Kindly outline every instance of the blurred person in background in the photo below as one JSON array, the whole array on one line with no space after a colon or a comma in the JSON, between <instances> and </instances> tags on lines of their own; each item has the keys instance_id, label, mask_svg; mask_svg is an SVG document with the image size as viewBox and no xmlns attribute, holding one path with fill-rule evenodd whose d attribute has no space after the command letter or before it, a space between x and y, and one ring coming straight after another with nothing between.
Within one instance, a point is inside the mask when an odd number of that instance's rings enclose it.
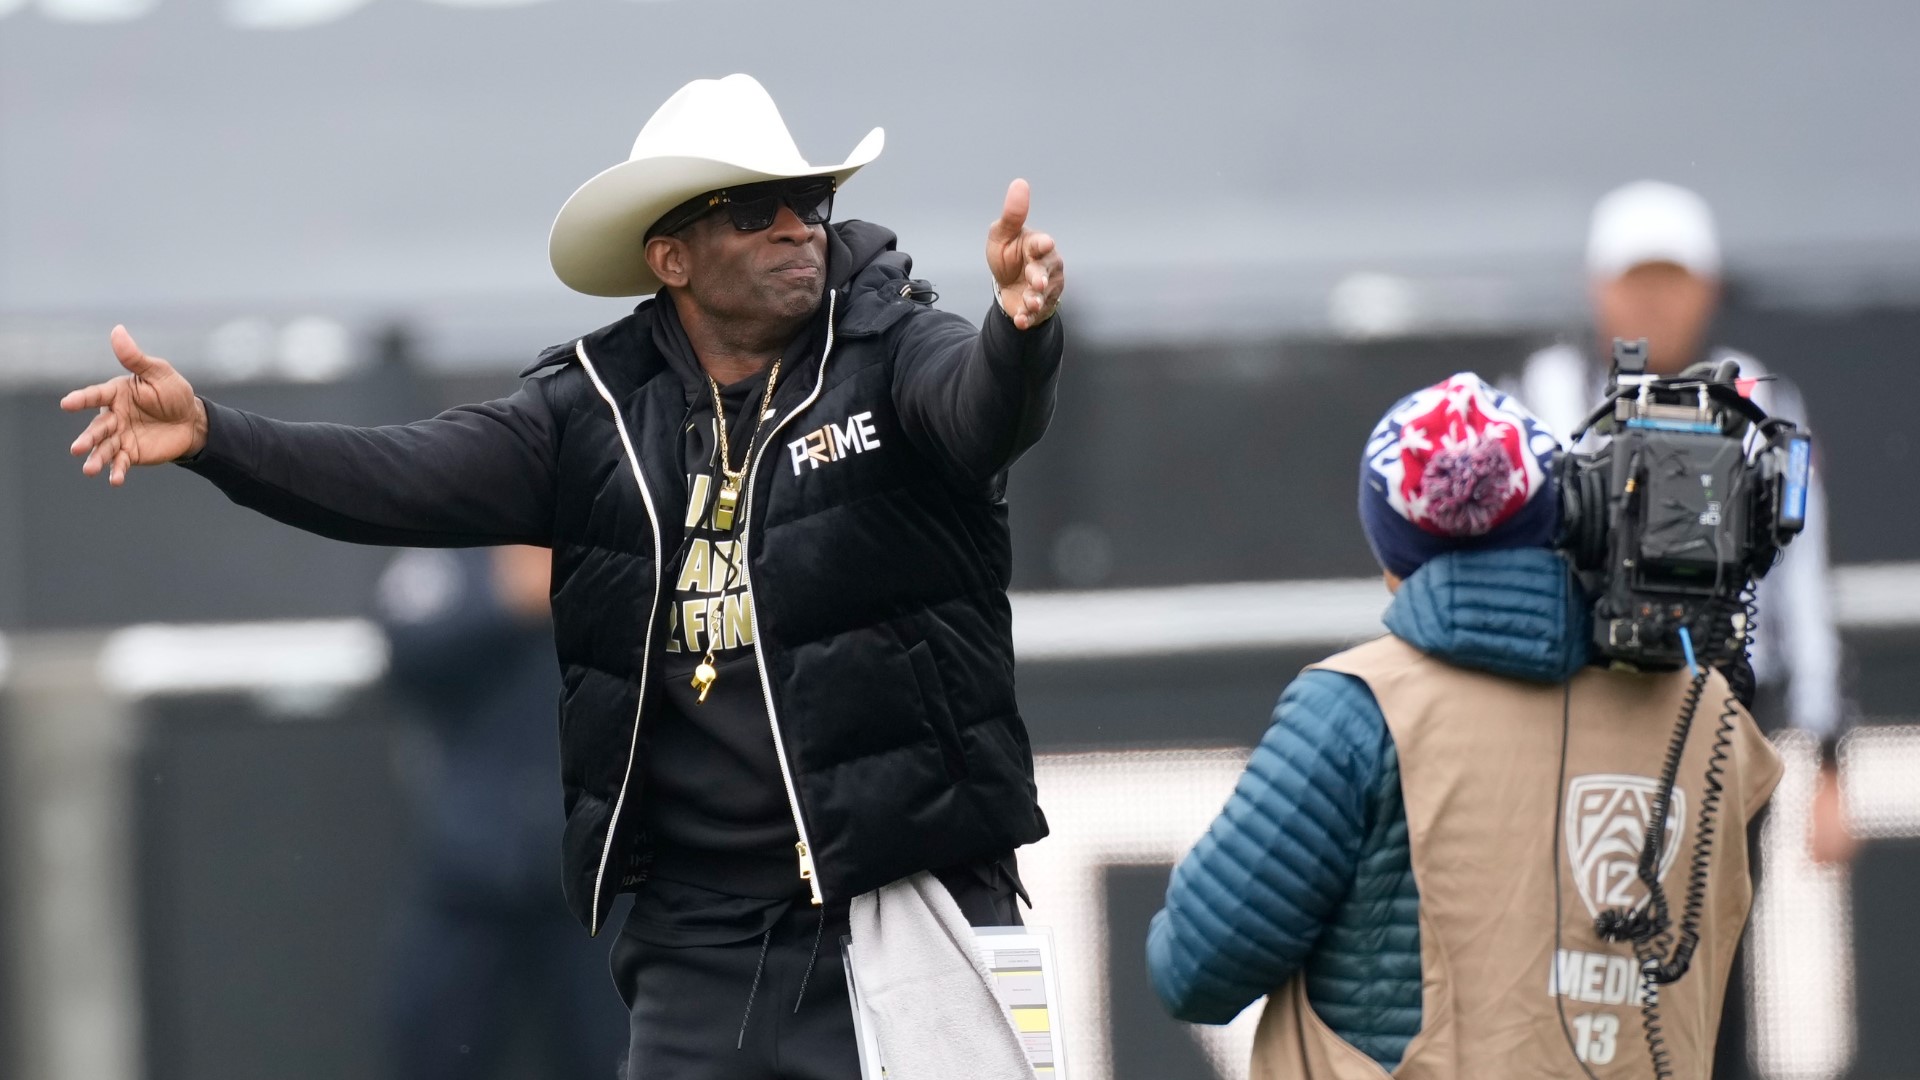
<instances>
[{"instance_id":1,"label":"blurred person in background","mask_svg":"<svg viewBox=\"0 0 1920 1080\"><path fill-rule=\"evenodd\" d=\"M1383 619L1388 635L1310 667L1287 687L1227 806L1175 871L1146 943L1150 979L1167 1009L1181 1020L1222 1025L1266 995L1251 1074L1257 1079L1358 1080L1395 1074L1424 1077L1650 1077L1633 949L1597 936L1598 911L1644 903L1649 891L1634 877L1668 743L1692 679L1686 670L1641 675L1589 663L1590 609L1568 561L1551 547L1560 522L1553 436L1518 403L1468 373L1401 399L1376 426L1361 462L1360 519L1394 598ZM1752 900L1745 825L1763 806L1782 771L1778 756L1743 709L1737 712L1691 970L1659 991L1659 1022L1673 1077L1701 1077L1710 1064L1728 968ZM1676 778L1676 806L1699 807L1712 738L1696 726ZM1678 810L1664 850L1691 851L1695 820ZM1731 700L1724 678L1707 674L1706 701Z\"/></svg>"},{"instance_id":2,"label":"blurred person in background","mask_svg":"<svg viewBox=\"0 0 1920 1080\"><path fill-rule=\"evenodd\" d=\"M1614 338L1648 340L1648 373L1670 377L1697 362L1737 361L1743 377L1758 379L1752 396L1764 411L1807 427L1806 407L1796 384L1772 375L1756 358L1711 340L1721 292L1722 260L1714 218L1705 200L1693 191L1664 182L1645 180L1624 185L1603 196L1592 211L1586 261L1595 322L1586 346L1558 343L1529 356L1518 379L1518 393L1562 439L1572 435L1603 394ZM1840 643L1831 606L1826 497L1817 462L1808 494L1805 528L1758 587L1759 618L1751 648L1753 674L1759 686L1753 711L1765 730L1795 727L1818 738L1822 760L1810 810L1809 855L1818 863L1850 863L1859 845L1846 824L1835 750L1847 717L1840 685ZM1723 1080L1749 1075L1744 951L1736 966L1715 1075Z\"/></svg>"},{"instance_id":3,"label":"blurred person in background","mask_svg":"<svg viewBox=\"0 0 1920 1080\"><path fill-rule=\"evenodd\" d=\"M552 1080L612 1077L626 1050L627 1018L609 993L605 953L580 933L554 885L561 873L555 780L560 763L550 718L561 689L549 612L550 552L536 547L453 550L413 549L396 556L380 580L376 608L391 645L390 688L423 723L403 762L403 790L416 812L415 854L406 861L413 874L391 957L384 1018L391 1075L398 1080L505 1080L517 1047Z\"/></svg>"},{"instance_id":4,"label":"blurred person in background","mask_svg":"<svg viewBox=\"0 0 1920 1080\"><path fill-rule=\"evenodd\" d=\"M1603 395L1615 339L1648 339L1648 373L1668 377L1699 361L1736 360L1744 378L1758 378L1752 397L1765 412L1808 428L1805 404L1797 385L1768 371L1756 358L1712 341L1711 332L1720 297L1722 261L1714 219L1706 202L1693 191L1659 181L1638 181L1608 192L1593 210L1586 257L1595 321L1588 347L1563 342L1535 352L1526 360L1516 385L1519 395L1561 439L1571 435ZM1823 765L1813 807L1810 852L1817 862L1846 862L1858 847L1845 822L1834 751L1847 714L1840 686L1840 644L1831 605L1826 498L1817 464L1808 496L1806 527L1759 586L1760 619L1753 635L1753 668L1760 692L1754 712L1764 728L1796 727L1821 741Z\"/></svg>"},{"instance_id":5,"label":"blurred person in background","mask_svg":"<svg viewBox=\"0 0 1920 1080\"><path fill-rule=\"evenodd\" d=\"M1018 923L1015 849L1045 836L1028 737L1015 700L1006 473L1049 424L1065 338L1056 314L1065 268L1052 237L1028 228L1029 186L1014 180L986 234L985 259L996 290L981 327L938 309L890 230L863 221L830 222L835 192L882 149L876 128L838 165L806 163L767 91L747 75L690 82L653 113L625 161L586 181L559 211L549 258L563 283L587 295L646 299L620 321L543 352L514 396L379 429L277 421L204 401L169 363L147 355L117 326L111 344L127 375L67 395L67 411L99 410L70 450L117 486L132 466L181 461L239 503L320 535L364 543L456 547L521 543L553 548L553 624L562 672L563 887L575 917L597 935L616 894L635 893L612 957L615 982L630 1009L630 1075L676 1079L849 1078L860 1071L840 940L853 933L864 996L882 1017L939 1009L953 1024L880 1026L888 1065L915 1075L1016 1075L1028 1067L1016 1034L978 971L967 926ZM937 1003L913 999L919 988L969 989Z\"/></svg>"}]
</instances>

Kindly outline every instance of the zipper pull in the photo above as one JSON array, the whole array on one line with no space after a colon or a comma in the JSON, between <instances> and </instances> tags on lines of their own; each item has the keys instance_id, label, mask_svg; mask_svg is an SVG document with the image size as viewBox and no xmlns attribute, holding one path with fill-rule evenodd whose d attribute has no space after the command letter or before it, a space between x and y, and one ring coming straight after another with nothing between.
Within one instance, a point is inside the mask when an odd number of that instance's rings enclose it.
<instances>
[{"instance_id":1,"label":"zipper pull","mask_svg":"<svg viewBox=\"0 0 1920 1080\"><path fill-rule=\"evenodd\" d=\"M810 885L813 906L823 906L823 897L816 877L814 860L805 841L799 841L795 845L799 861L799 877Z\"/></svg>"}]
</instances>

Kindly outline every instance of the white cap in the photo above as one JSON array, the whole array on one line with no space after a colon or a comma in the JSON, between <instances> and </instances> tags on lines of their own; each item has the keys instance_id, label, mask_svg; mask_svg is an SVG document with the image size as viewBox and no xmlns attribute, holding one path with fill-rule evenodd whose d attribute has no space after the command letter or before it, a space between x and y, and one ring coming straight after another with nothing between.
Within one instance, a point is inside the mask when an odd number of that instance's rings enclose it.
<instances>
[{"instance_id":1,"label":"white cap","mask_svg":"<svg viewBox=\"0 0 1920 1080\"><path fill-rule=\"evenodd\" d=\"M1645 179L1617 188L1600 199L1593 212L1587 251L1588 274L1598 280L1611 280L1637 266L1653 263L1673 263L1701 277L1718 278L1722 264L1712 212L1700 195L1679 186Z\"/></svg>"}]
</instances>

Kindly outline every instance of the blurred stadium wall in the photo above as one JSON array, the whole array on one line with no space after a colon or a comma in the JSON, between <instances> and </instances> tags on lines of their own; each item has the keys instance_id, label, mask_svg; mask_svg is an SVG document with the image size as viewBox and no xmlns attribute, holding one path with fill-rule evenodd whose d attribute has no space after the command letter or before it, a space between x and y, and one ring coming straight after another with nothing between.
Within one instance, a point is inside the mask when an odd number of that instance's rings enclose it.
<instances>
[{"instance_id":1,"label":"blurred stadium wall","mask_svg":"<svg viewBox=\"0 0 1920 1080\"><path fill-rule=\"evenodd\" d=\"M1057 832L1024 863L1047 920L1070 939L1072 1051L1088 1077L1236 1076L1244 1032L1204 1035L1162 1019L1141 976L1140 941L1171 864L1216 808L1280 688L1302 664L1368 631L1383 601L1351 509L1354 455L1375 417L1401 392L1456 370L1511 371L1534 345L1581 326L1580 248L1590 201L1618 182L1651 174L1697 187L1718 209L1734 287L1719 333L1806 388L1831 493L1837 601L1862 730L1845 754L1856 824L1873 838L1850 874L1805 866L1791 811L1776 816L1756 932L1755 1041L1770 1077L1901 1076L1920 1049L1909 1015L1920 951L1906 901L1920 885L1915 646L1920 643L1920 510L1905 494L1920 367L1920 143L1905 135L1920 104L1910 52L1920 13L1895 2L1773 9L1633 0L1588 10L1501 1L1393 12L1303 4L985 3L932 8L568 0L526 4L412 0L0 0L0 632L0 988L0 1075L95 1080L368 1075L379 934L401 849L382 644L362 620L386 552L327 544L241 512L177 469L142 473L118 493L79 478L57 393L110 372L104 331L121 320L219 400L285 417L388 423L510 389L512 371L540 347L618 317L623 305L568 295L545 269L545 228L568 191L624 153L646 112L687 78L746 69L770 86L807 153L827 156L881 123L889 149L841 198L840 213L892 224L955 311L985 310L979 236L1010 176L1033 180L1036 222L1062 241L1075 343L1055 428L1014 474L1021 687ZM1807 784L1810 749L1792 739L1788 798Z\"/></svg>"}]
</instances>

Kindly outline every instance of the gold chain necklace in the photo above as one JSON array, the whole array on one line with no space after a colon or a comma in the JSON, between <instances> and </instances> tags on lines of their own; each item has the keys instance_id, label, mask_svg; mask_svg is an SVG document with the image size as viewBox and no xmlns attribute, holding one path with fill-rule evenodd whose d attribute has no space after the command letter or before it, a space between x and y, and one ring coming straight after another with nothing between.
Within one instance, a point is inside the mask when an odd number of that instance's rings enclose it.
<instances>
[{"instance_id":1,"label":"gold chain necklace","mask_svg":"<svg viewBox=\"0 0 1920 1080\"><path fill-rule=\"evenodd\" d=\"M759 412L739 468L732 469L728 429L719 384L709 376L709 384L713 399L721 478L713 512L714 528L731 533L744 480L751 464L753 448L767 419L772 413L771 403L783 358L776 356L760 401ZM699 692L698 703L703 703L717 678L712 637L709 633L709 647L694 673L691 684ZM736 553L736 559L745 553Z\"/></svg>"}]
</instances>

